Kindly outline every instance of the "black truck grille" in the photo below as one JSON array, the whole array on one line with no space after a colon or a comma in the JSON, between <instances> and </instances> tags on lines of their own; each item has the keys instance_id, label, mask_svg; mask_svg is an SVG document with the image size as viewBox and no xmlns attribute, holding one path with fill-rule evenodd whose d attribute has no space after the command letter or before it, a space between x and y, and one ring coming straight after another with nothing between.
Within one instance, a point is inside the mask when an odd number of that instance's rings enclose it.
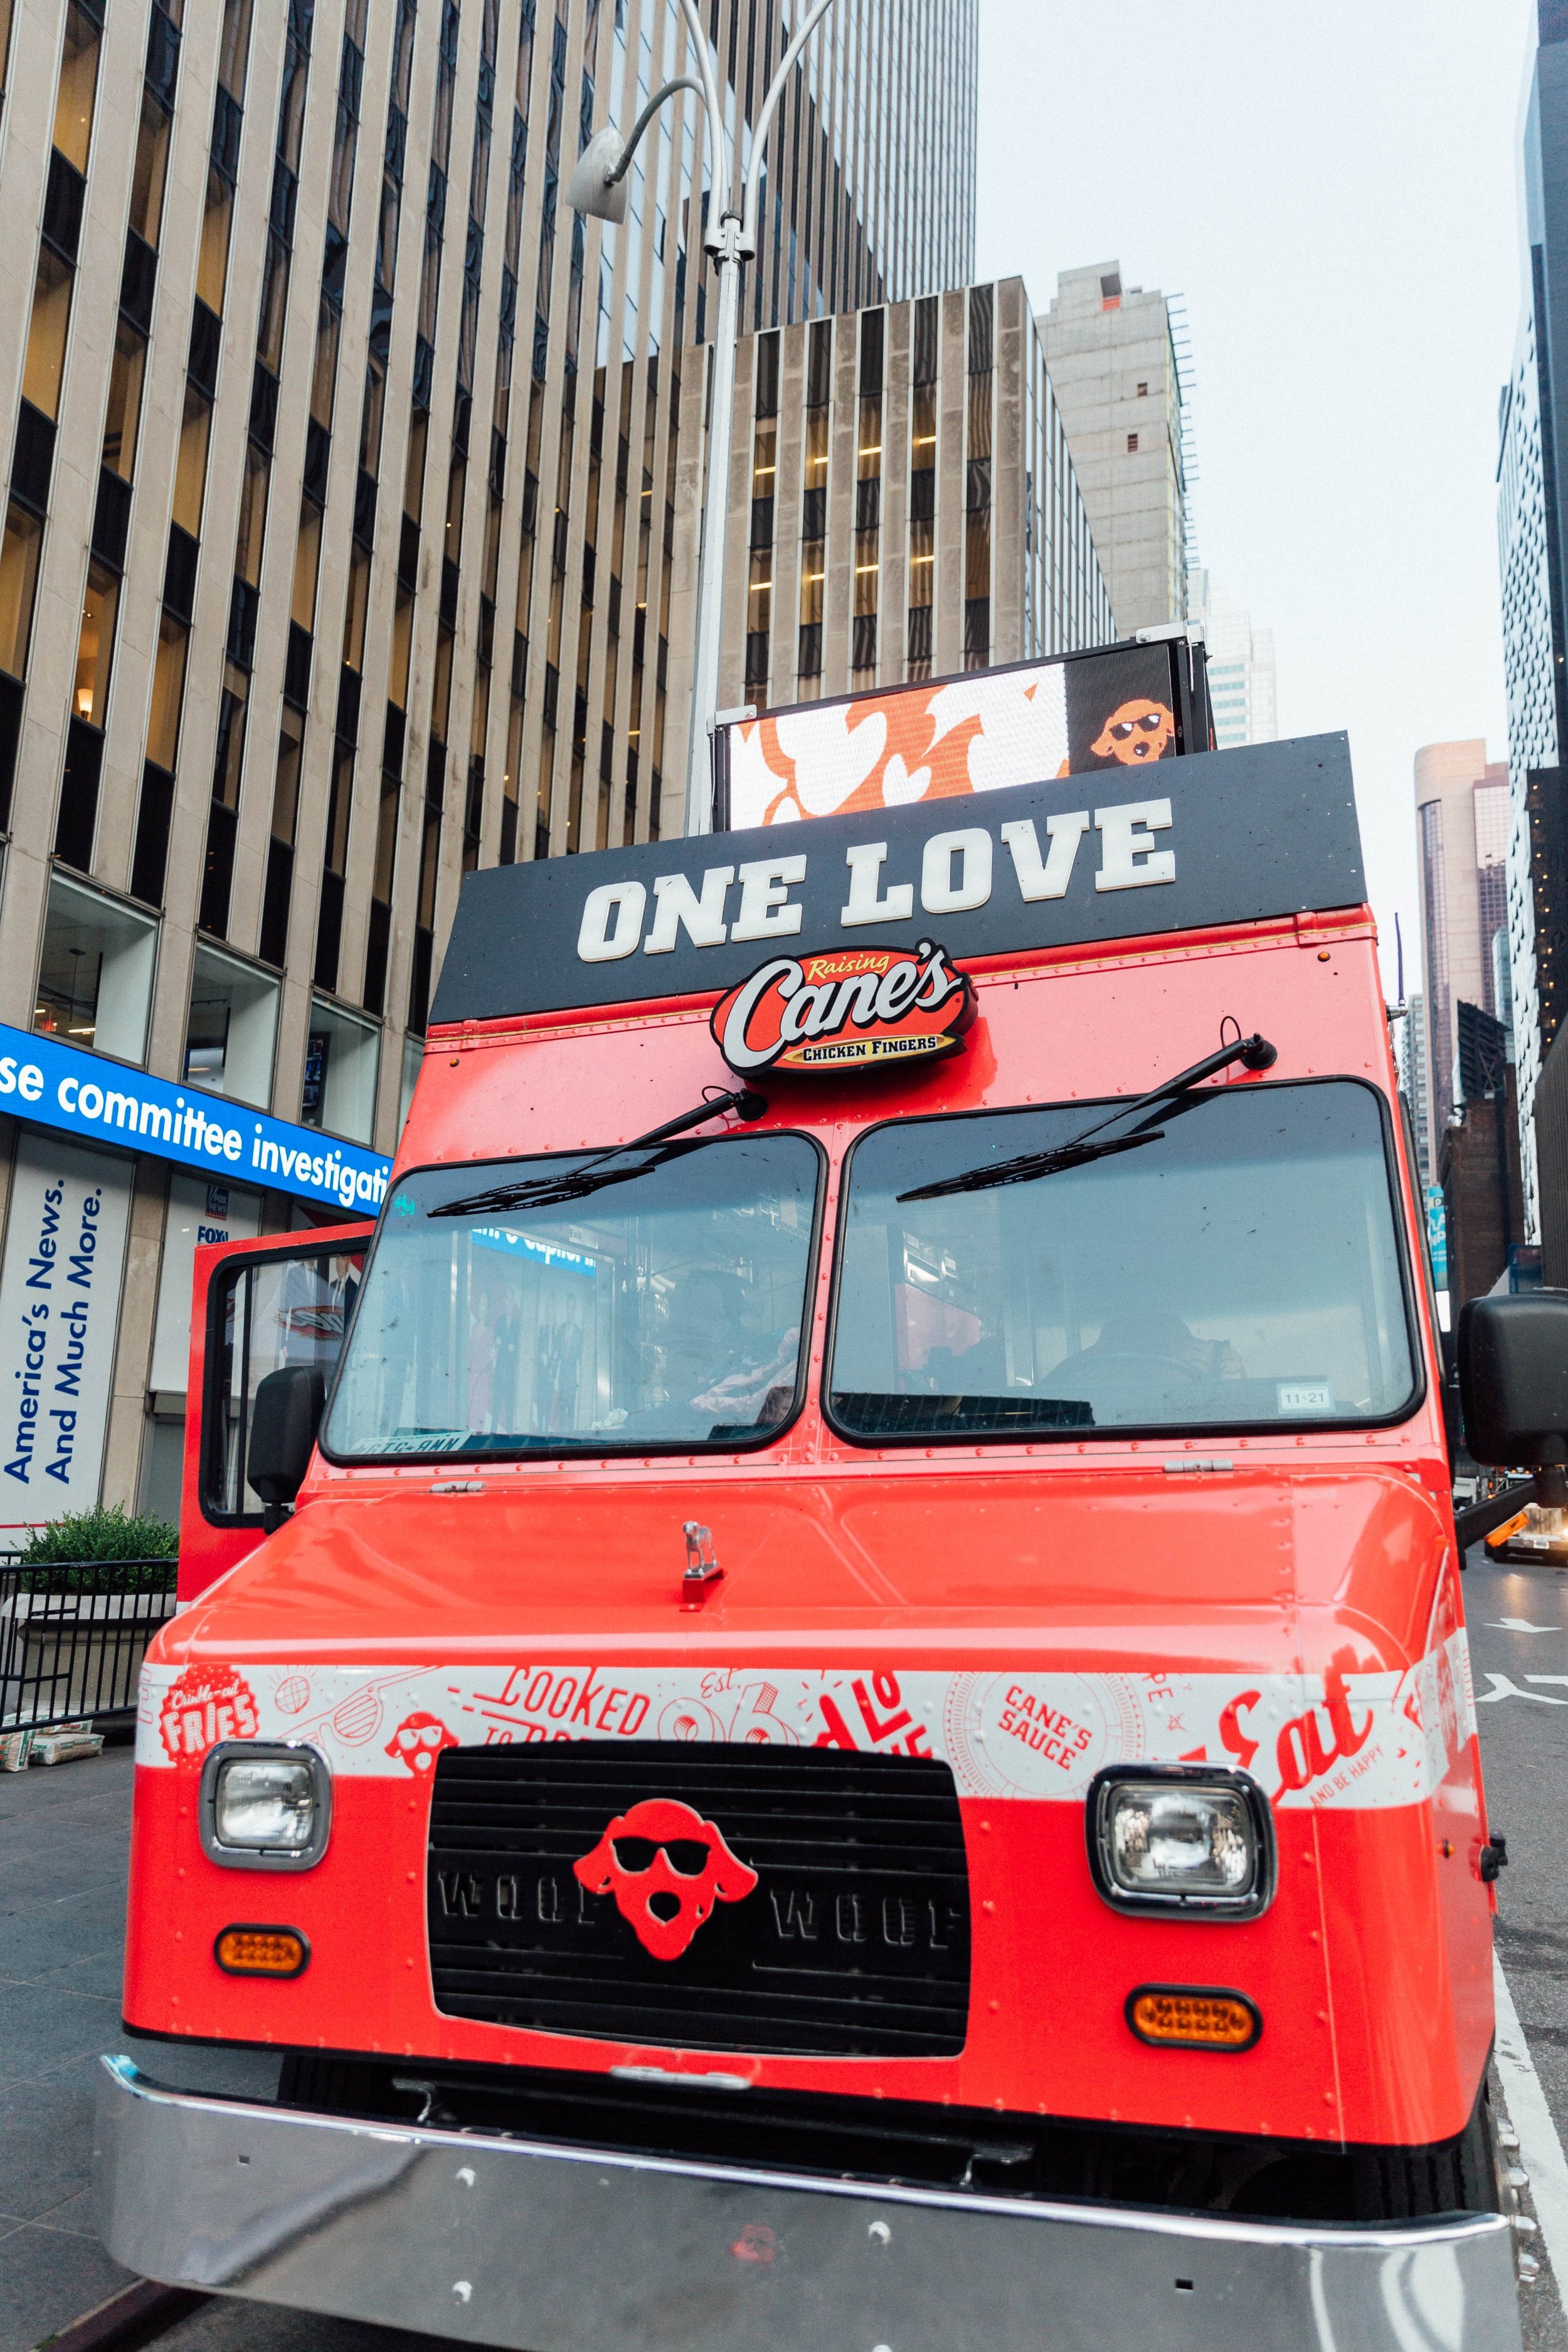
<instances>
[{"instance_id":1,"label":"black truck grille","mask_svg":"<svg viewBox=\"0 0 1568 2352\"><path fill-rule=\"evenodd\" d=\"M437 1760L428 1847L427 1923L436 2007L447 2015L617 2041L758 2052L877 2055L952 2055L965 2043L970 1972L967 1877L960 1812L950 1768L934 1760L784 1748L586 1741L445 1750ZM612 1890L599 1895L577 1879L573 1864L598 1850L613 1820L658 1800L681 1805L716 1829L742 1868L730 1899L713 1894L703 1839L679 1820L631 1822L615 1844ZM673 1958L650 1951L620 1906L636 1913L652 1886L659 1914L683 1907L664 1933L642 1913L647 1936L678 1942L704 1900L705 1915ZM663 1838L679 1896L664 1893L665 1864L637 1886L626 1874L647 1870Z\"/></svg>"}]
</instances>

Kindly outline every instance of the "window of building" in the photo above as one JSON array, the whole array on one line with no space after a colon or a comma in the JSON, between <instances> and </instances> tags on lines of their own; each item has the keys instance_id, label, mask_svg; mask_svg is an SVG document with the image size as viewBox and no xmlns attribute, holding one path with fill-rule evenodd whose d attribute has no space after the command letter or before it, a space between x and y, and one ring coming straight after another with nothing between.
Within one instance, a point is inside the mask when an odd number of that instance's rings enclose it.
<instances>
[{"instance_id":1,"label":"window of building","mask_svg":"<svg viewBox=\"0 0 1568 2352\"><path fill-rule=\"evenodd\" d=\"M1129 454L1136 453L1139 447L1139 436L1135 431L1127 435L1127 450Z\"/></svg>"},{"instance_id":2,"label":"window of building","mask_svg":"<svg viewBox=\"0 0 1568 2352\"><path fill-rule=\"evenodd\" d=\"M400 1137L407 1118L424 1057L424 1039L408 1035L405 1040L402 1054L398 1128Z\"/></svg>"},{"instance_id":3,"label":"window of building","mask_svg":"<svg viewBox=\"0 0 1568 2352\"><path fill-rule=\"evenodd\" d=\"M303 631L314 633L322 509L308 496L301 499L300 525L296 543L296 562L290 613L292 621Z\"/></svg>"},{"instance_id":4,"label":"window of building","mask_svg":"<svg viewBox=\"0 0 1568 2352\"><path fill-rule=\"evenodd\" d=\"M964 656L965 670L987 668L991 659L991 608L990 604L994 353L994 291L989 285L971 289L968 308L967 455L966 472Z\"/></svg>"},{"instance_id":5,"label":"window of building","mask_svg":"<svg viewBox=\"0 0 1568 2352\"><path fill-rule=\"evenodd\" d=\"M134 161L129 225L148 245L156 247L161 230L172 116L151 92L144 88Z\"/></svg>"},{"instance_id":6,"label":"window of building","mask_svg":"<svg viewBox=\"0 0 1568 2352\"><path fill-rule=\"evenodd\" d=\"M914 305L909 509L908 606L906 675L910 680L923 680L931 677L934 581L934 533L937 434L936 390L939 355L939 303L933 297Z\"/></svg>"},{"instance_id":7,"label":"window of building","mask_svg":"<svg viewBox=\"0 0 1568 2352\"><path fill-rule=\"evenodd\" d=\"M0 553L0 668L19 678L25 676L36 590L43 527L41 520L13 499L8 506Z\"/></svg>"},{"instance_id":8,"label":"window of building","mask_svg":"<svg viewBox=\"0 0 1568 2352\"><path fill-rule=\"evenodd\" d=\"M280 966L286 962L292 871L299 810L299 788L303 743L304 716L285 702L282 709L258 950L263 961Z\"/></svg>"},{"instance_id":9,"label":"window of building","mask_svg":"<svg viewBox=\"0 0 1568 2352\"><path fill-rule=\"evenodd\" d=\"M237 100L243 99L253 0L226 0L217 68L217 79L222 88Z\"/></svg>"},{"instance_id":10,"label":"window of building","mask_svg":"<svg viewBox=\"0 0 1568 2352\"><path fill-rule=\"evenodd\" d=\"M304 1123L359 1142L369 1143L373 1129L381 1035L379 1027L318 996L312 998L300 1113Z\"/></svg>"},{"instance_id":11,"label":"window of building","mask_svg":"<svg viewBox=\"0 0 1568 2352\"><path fill-rule=\"evenodd\" d=\"M69 265L47 245L40 247L24 367L23 397L49 419L58 417L74 274Z\"/></svg>"},{"instance_id":12,"label":"window of building","mask_svg":"<svg viewBox=\"0 0 1568 2352\"><path fill-rule=\"evenodd\" d=\"M35 1031L132 1063L143 1060L158 929L154 919L57 872L51 877L33 1024Z\"/></svg>"},{"instance_id":13,"label":"window of building","mask_svg":"<svg viewBox=\"0 0 1568 2352\"><path fill-rule=\"evenodd\" d=\"M371 561L369 551L355 542L351 551L344 614L344 627L342 655L342 664L357 672L363 670Z\"/></svg>"},{"instance_id":14,"label":"window of building","mask_svg":"<svg viewBox=\"0 0 1568 2352\"><path fill-rule=\"evenodd\" d=\"M101 452L102 465L126 482L132 480L142 391L146 350L145 339L123 318L117 326L115 351L111 367Z\"/></svg>"},{"instance_id":15,"label":"window of building","mask_svg":"<svg viewBox=\"0 0 1568 2352\"><path fill-rule=\"evenodd\" d=\"M270 1095L280 987L276 977L200 942L195 952L183 1074L185 1083L207 1088L236 1100L265 1108Z\"/></svg>"},{"instance_id":16,"label":"window of building","mask_svg":"<svg viewBox=\"0 0 1568 2352\"><path fill-rule=\"evenodd\" d=\"M72 0L67 11L64 46L58 89L53 143L79 173L86 173L92 125L101 29L78 0Z\"/></svg>"},{"instance_id":17,"label":"window of building","mask_svg":"<svg viewBox=\"0 0 1568 2352\"><path fill-rule=\"evenodd\" d=\"M769 680L777 450L779 336L770 332L756 339L752 499L749 535L750 551L744 678L746 698L759 706L766 702Z\"/></svg>"},{"instance_id":18,"label":"window of building","mask_svg":"<svg viewBox=\"0 0 1568 2352\"><path fill-rule=\"evenodd\" d=\"M89 568L79 640L72 711L73 717L100 730L103 728L121 583L118 574L96 561Z\"/></svg>"},{"instance_id":19,"label":"window of building","mask_svg":"<svg viewBox=\"0 0 1568 2352\"><path fill-rule=\"evenodd\" d=\"M247 446L234 565L235 573L253 587L258 586L271 458L252 440Z\"/></svg>"},{"instance_id":20,"label":"window of building","mask_svg":"<svg viewBox=\"0 0 1568 2352\"><path fill-rule=\"evenodd\" d=\"M1141 397L1147 396L1149 392L1149 383L1145 381L1140 381L1137 385L1137 395Z\"/></svg>"},{"instance_id":21,"label":"window of building","mask_svg":"<svg viewBox=\"0 0 1568 2352\"><path fill-rule=\"evenodd\" d=\"M228 181L215 167L209 166L196 278L196 295L216 314L221 315L224 305L234 192Z\"/></svg>"},{"instance_id":22,"label":"window of building","mask_svg":"<svg viewBox=\"0 0 1568 2352\"><path fill-rule=\"evenodd\" d=\"M147 740L147 758L171 772L174 769L182 694L189 635L188 627L165 611L161 620Z\"/></svg>"},{"instance_id":23,"label":"window of building","mask_svg":"<svg viewBox=\"0 0 1568 2352\"><path fill-rule=\"evenodd\" d=\"M880 540L879 536L883 432L883 311L868 310L861 319L859 356L851 669L862 677L877 667Z\"/></svg>"},{"instance_id":24,"label":"window of building","mask_svg":"<svg viewBox=\"0 0 1568 2352\"><path fill-rule=\"evenodd\" d=\"M186 388L179 446L173 505L173 520L195 539L200 535L212 409L211 403L193 387Z\"/></svg>"}]
</instances>

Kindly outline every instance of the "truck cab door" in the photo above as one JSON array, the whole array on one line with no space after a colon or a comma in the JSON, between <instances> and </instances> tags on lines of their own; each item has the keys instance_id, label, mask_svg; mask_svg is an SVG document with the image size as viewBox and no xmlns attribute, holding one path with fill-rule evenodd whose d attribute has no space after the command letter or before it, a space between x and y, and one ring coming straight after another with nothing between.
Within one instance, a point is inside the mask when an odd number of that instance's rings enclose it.
<instances>
[{"instance_id":1,"label":"truck cab door","mask_svg":"<svg viewBox=\"0 0 1568 2352\"><path fill-rule=\"evenodd\" d=\"M186 1422L177 1600L187 1603L259 1544L263 1536L263 1504L246 1479L246 1458L256 1389L266 1374L289 1365L319 1365L330 1383L359 1288L372 1224L360 1223L196 1247Z\"/></svg>"}]
</instances>

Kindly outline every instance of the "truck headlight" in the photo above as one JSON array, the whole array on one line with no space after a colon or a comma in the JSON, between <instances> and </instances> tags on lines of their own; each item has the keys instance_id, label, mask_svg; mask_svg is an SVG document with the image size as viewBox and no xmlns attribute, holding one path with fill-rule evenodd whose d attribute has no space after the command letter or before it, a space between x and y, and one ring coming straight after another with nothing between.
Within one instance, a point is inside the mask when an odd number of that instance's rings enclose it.
<instances>
[{"instance_id":1,"label":"truck headlight","mask_svg":"<svg viewBox=\"0 0 1568 2352\"><path fill-rule=\"evenodd\" d=\"M223 1866L297 1871L313 1866L325 1851L331 1818L331 1779L324 1757L307 1745L228 1742L213 1748L204 1766L200 1801L200 1824L203 1845L210 1859Z\"/></svg>"},{"instance_id":2,"label":"truck headlight","mask_svg":"<svg viewBox=\"0 0 1568 2352\"><path fill-rule=\"evenodd\" d=\"M1090 1867L1100 1895L1115 1908L1168 1916L1238 1919L1258 1916L1273 1895L1275 1876L1272 1822L1263 1791L1246 1775L1195 1767L1119 1765L1100 1773L1089 1792L1086 1827Z\"/></svg>"}]
</instances>

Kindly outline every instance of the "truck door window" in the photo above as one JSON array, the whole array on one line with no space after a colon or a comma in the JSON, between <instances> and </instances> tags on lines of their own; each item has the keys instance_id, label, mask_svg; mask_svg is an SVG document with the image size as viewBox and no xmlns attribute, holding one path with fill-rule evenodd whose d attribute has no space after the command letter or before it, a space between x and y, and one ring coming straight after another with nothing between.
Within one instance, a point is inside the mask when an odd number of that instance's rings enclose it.
<instances>
[{"instance_id":1,"label":"truck door window","mask_svg":"<svg viewBox=\"0 0 1568 2352\"><path fill-rule=\"evenodd\" d=\"M330 1377L342 1347L348 1318L363 1276L363 1251L350 1254L246 1258L221 1271L209 1305L210 1317L203 1491L203 1507L208 1519L259 1517L264 1505L246 1481L245 1469L255 1391L267 1373L289 1365L321 1365Z\"/></svg>"},{"instance_id":2,"label":"truck door window","mask_svg":"<svg viewBox=\"0 0 1568 2352\"><path fill-rule=\"evenodd\" d=\"M1084 1127L1086 1104L888 1125L864 1136L849 1160L828 1393L829 1419L851 1438L1046 1434L1089 1430L1240 1430L1391 1421L1411 1409L1418 1376L1394 1215L1386 1114L1374 1090L1355 1081L1206 1087L1164 1109L1135 1149L1005 1186L911 1202L900 1196L986 1163L1062 1145Z\"/></svg>"},{"instance_id":3,"label":"truck door window","mask_svg":"<svg viewBox=\"0 0 1568 2352\"><path fill-rule=\"evenodd\" d=\"M629 1150L606 1171L594 1153L426 1170L399 1179L374 1248L363 1301L323 1431L323 1450L339 1461L416 1454L638 1452L767 1443L793 1415L799 1402L801 1344L821 1162L816 1147L800 1136L768 1134ZM531 1193L526 1206L483 1205L522 1187ZM594 1160L593 1182L569 1180Z\"/></svg>"}]
</instances>

